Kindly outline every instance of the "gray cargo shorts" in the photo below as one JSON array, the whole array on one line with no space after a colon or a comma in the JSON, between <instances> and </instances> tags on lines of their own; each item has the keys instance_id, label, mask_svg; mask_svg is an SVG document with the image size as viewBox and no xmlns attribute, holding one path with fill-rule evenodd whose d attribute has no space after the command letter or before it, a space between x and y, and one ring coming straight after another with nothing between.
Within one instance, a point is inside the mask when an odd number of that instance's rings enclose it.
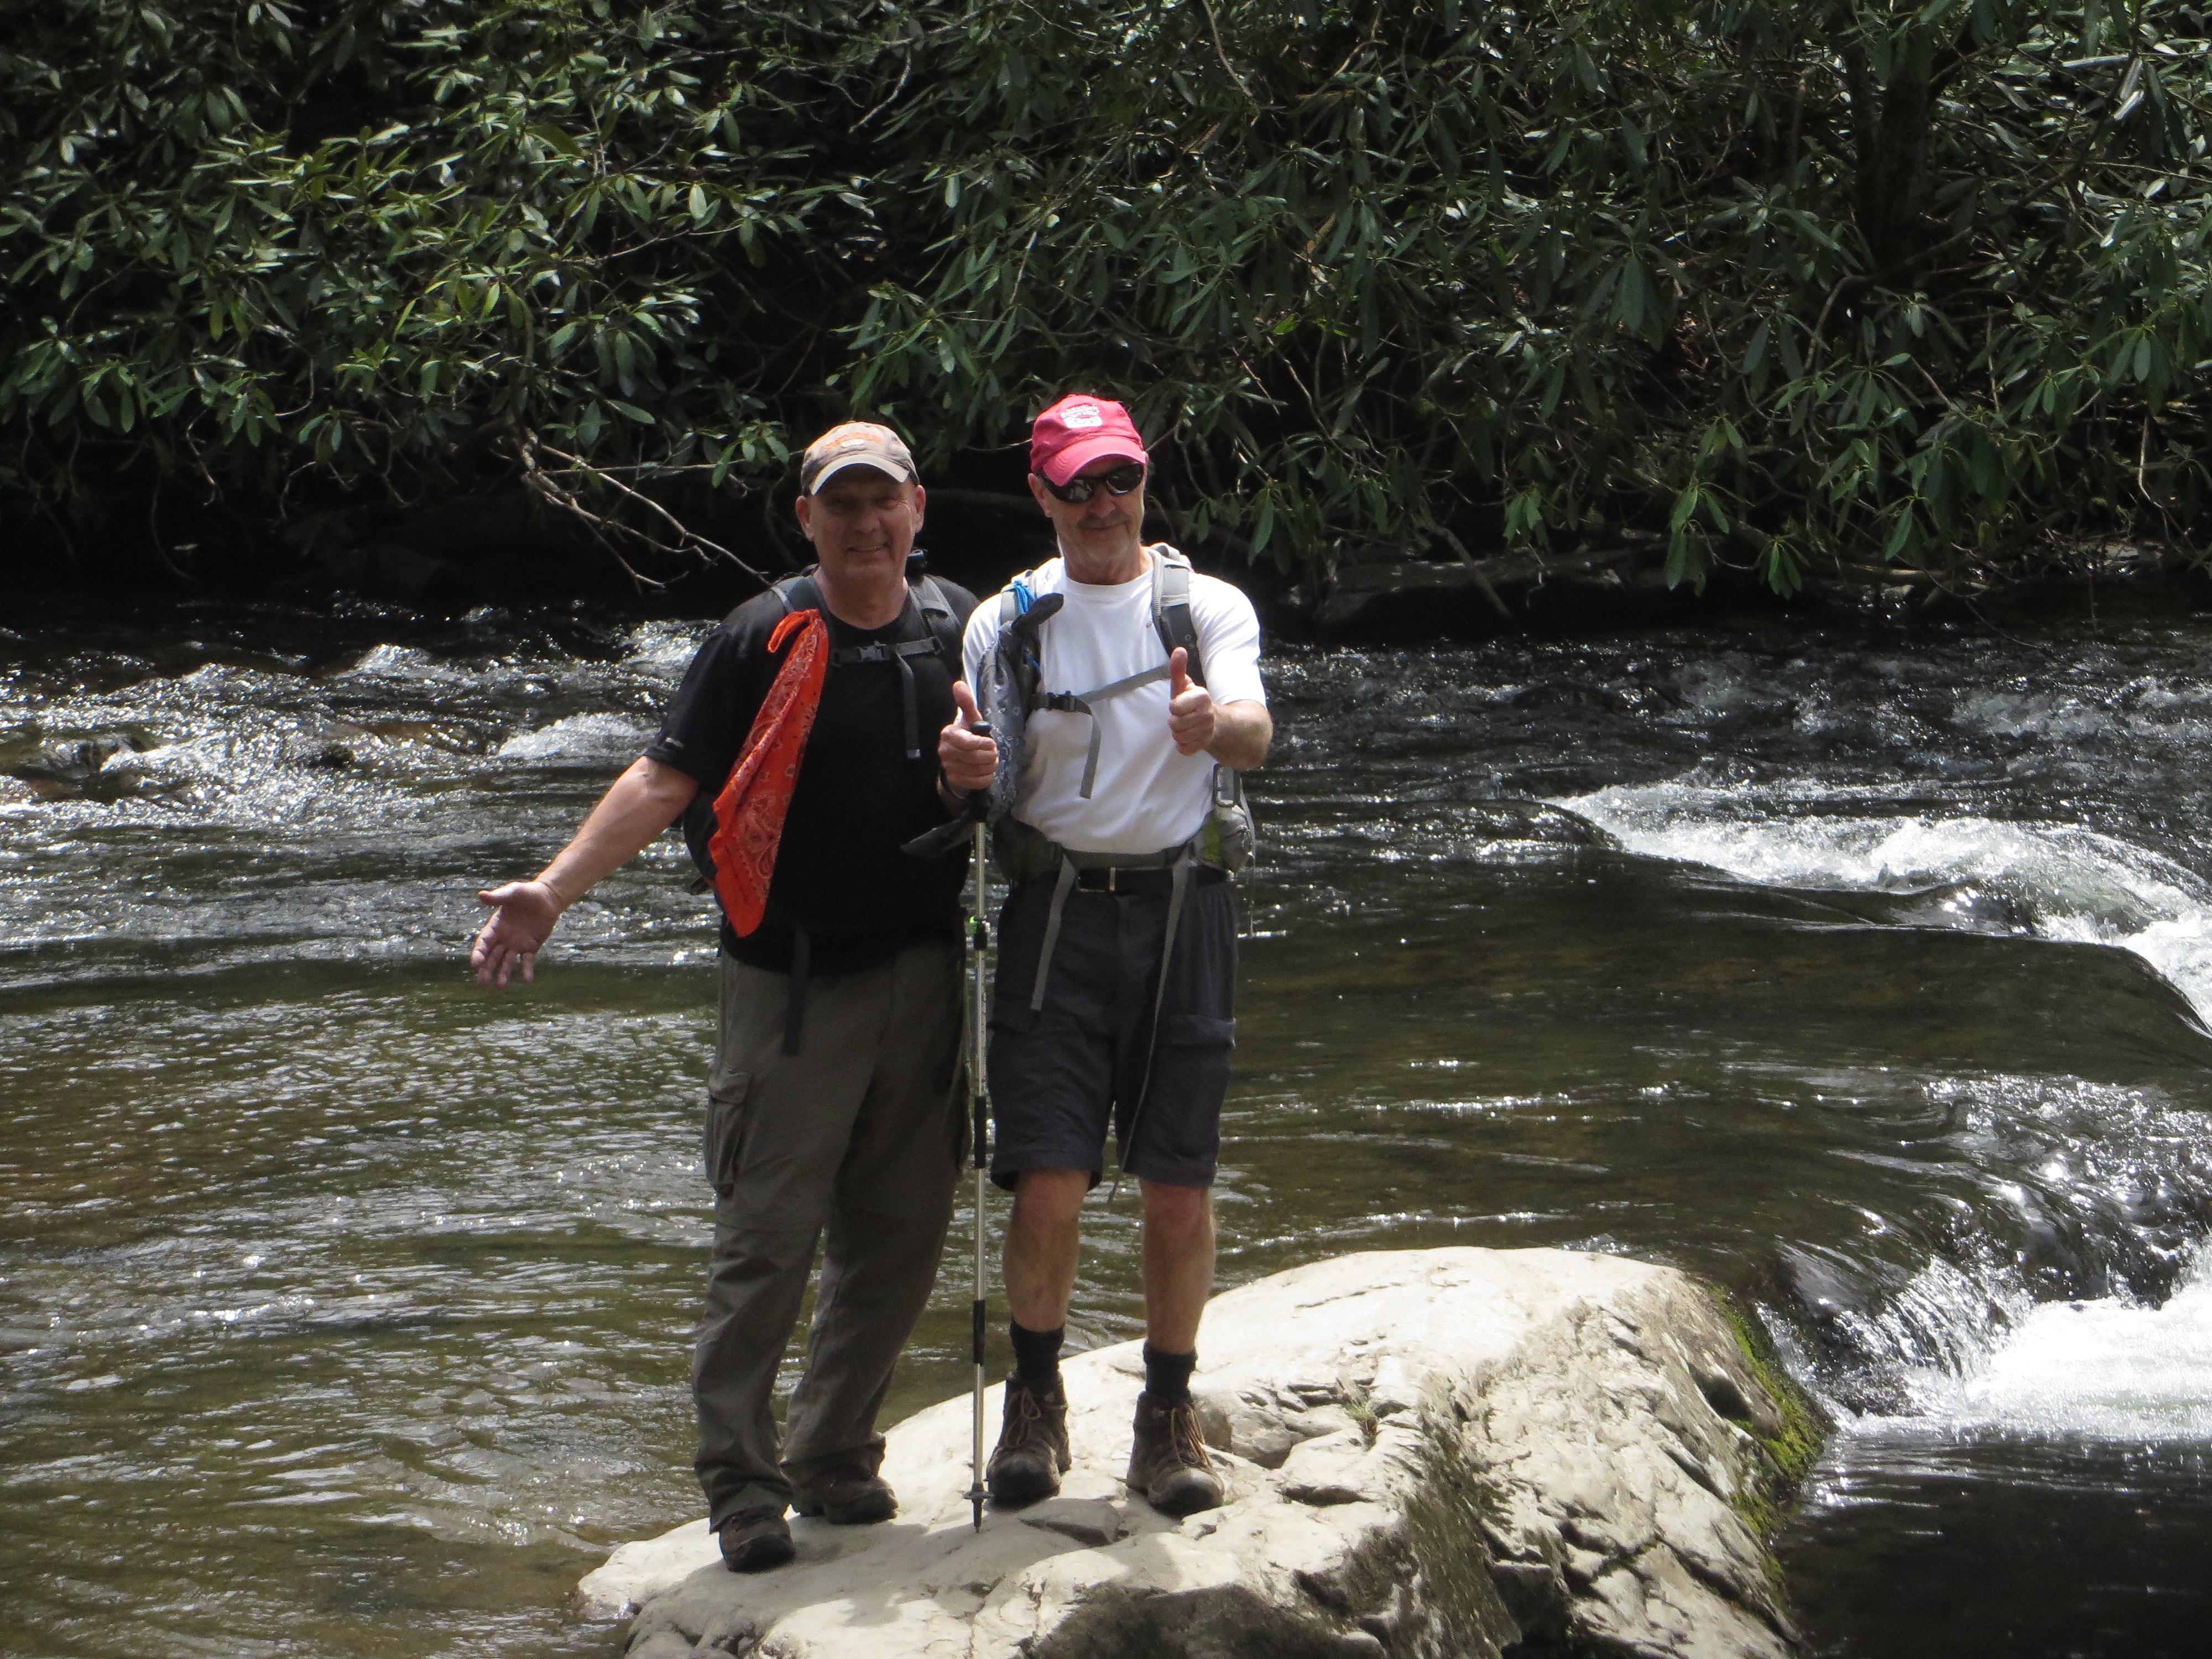
<instances>
[{"instance_id":1,"label":"gray cargo shorts","mask_svg":"<svg viewBox=\"0 0 2212 1659\"><path fill-rule=\"evenodd\" d=\"M1187 893L1154 1037L1153 1014L1170 898L1164 893L1128 896L1080 890L1067 894L1041 1009L1030 1005L1054 882L1028 881L1013 889L1001 913L988 1063L994 1122L993 1180L1009 1190L1024 1170L1086 1170L1095 1186L1103 1171L1105 1136L1110 1123L1123 1171L1162 1184L1202 1188L1212 1183L1218 1160L1220 1115L1235 1039L1236 915L1232 889L1224 879L1194 881Z\"/></svg>"}]
</instances>

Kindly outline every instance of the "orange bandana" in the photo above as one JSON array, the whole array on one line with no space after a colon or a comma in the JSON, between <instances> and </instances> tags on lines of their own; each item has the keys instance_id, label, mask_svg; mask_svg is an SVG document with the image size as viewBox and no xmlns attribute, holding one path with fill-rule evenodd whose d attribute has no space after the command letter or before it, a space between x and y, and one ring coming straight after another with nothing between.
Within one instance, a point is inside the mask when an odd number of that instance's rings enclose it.
<instances>
[{"instance_id":1,"label":"orange bandana","mask_svg":"<svg viewBox=\"0 0 2212 1659\"><path fill-rule=\"evenodd\" d=\"M818 611L792 611L777 624L767 644L771 656L794 631L799 636L751 726L740 758L713 806L715 827L708 842L717 896L735 933L742 937L752 933L761 924L787 811L818 707L829 662L827 630Z\"/></svg>"}]
</instances>

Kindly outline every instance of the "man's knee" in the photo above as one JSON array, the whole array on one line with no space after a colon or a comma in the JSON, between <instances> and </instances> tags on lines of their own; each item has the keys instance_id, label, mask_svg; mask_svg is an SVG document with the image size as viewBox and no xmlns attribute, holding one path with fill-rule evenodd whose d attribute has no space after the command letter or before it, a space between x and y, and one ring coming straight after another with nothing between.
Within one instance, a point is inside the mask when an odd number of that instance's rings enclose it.
<instances>
[{"instance_id":1,"label":"man's knee","mask_svg":"<svg viewBox=\"0 0 2212 1659\"><path fill-rule=\"evenodd\" d=\"M823 1249L824 1270L843 1272L857 1267L873 1272L897 1272L918 1259L930 1265L933 1272L948 1229L946 1216L916 1217L851 1208L836 1213L828 1230Z\"/></svg>"},{"instance_id":2,"label":"man's knee","mask_svg":"<svg viewBox=\"0 0 2212 1659\"><path fill-rule=\"evenodd\" d=\"M708 1286L736 1289L774 1283L794 1273L803 1275L809 1271L821 1232L820 1224L781 1228L726 1224L719 1214L708 1263Z\"/></svg>"},{"instance_id":3,"label":"man's knee","mask_svg":"<svg viewBox=\"0 0 2212 1659\"><path fill-rule=\"evenodd\" d=\"M1015 1198L1016 1212L1024 1218L1046 1224L1067 1221L1078 1215L1091 1184L1090 1172L1083 1170L1045 1169L1020 1171L1016 1180Z\"/></svg>"},{"instance_id":4,"label":"man's knee","mask_svg":"<svg viewBox=\"0 0 2212 1659\"><path fill-rule=\"evenodd\" d=\"M1146 1225L1172 1234L1195 1233L1209 1226L1212 1218L1212 1193L1210 1188L1175 1185L1139 1179L1139 1188Z\"/></svg>"}]
</instances>

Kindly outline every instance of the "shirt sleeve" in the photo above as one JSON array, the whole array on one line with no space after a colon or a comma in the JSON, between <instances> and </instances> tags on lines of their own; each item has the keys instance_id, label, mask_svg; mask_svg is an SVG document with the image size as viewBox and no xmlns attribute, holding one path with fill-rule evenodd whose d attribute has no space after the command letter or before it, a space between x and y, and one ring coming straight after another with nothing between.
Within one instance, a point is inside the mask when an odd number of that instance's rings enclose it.
<instances>
[{"instance_id":1,"label":"shirt sleeve","mask_svg":"<svg viewBox=\"0 0 2212 1659\"><path fill-rule=\"evenodd\" d=\"M1266 693L1259 669L1260 631L1256 613L1249 599L1239 589L1220 580L1200 575L1193 581L1192 617L1200 643L1208 691L1218 704L1252 700L1266 705Z\"/></svg>"},{"instance_id":2,"label":"shirt sleeve","mask_svg":"<svg viewBox=\"0 0 2212 1659\"><path fill-rule=\"evenodd\" d=\"M733 616L703 641L665 711L656 738L644 750L645 757L681 771L707 789L719 788L734 765L765 693L753 669L752 635L757 631Z\"/></svg>"}]
</instances>

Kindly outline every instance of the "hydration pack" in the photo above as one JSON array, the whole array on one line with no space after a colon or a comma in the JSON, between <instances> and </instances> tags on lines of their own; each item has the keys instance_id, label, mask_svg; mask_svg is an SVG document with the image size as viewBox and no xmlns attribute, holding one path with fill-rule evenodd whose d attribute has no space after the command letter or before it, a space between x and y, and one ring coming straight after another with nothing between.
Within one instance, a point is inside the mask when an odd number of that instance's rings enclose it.
<instances>
[{"instance_id":1,"label":"hydration pack","mask_svg":"<svg viewBox=\"0 0 2212 1659\"><path fill-rule=\"evenodd\" d=\"M1168 659L1178 647L1185 651L1187 672L1193 684L1206 685L1204 661L1191 608L1192 567L1184 554L1164 545L1151 546L1152 620L1163 646L1163 661L1154 667L1084 692L1043 692L1041 659L1025 653L1016 665L1024 711L1032 714L1042 708L1085 714L1092 721L1079 796L1091 799L1100 756L1101 733L1093 705L1172 676ZM1188 849L1198 861L1233 872L1247 868L1255 853L1255 825L1237 772L1217 763L1212 778L1212 807ZM1025 826L1009 817L998 827L1005 830L998 860L1016 879L1048 872L1028 868L1049 856L1056 866L1060 851L1031 830L1036 848L1019 846ZM999 622L1001 638L1009 636L1014 621L1035 603L1028 573L1024 573L1000 595Z\"/></svg>"}]
</instances>

